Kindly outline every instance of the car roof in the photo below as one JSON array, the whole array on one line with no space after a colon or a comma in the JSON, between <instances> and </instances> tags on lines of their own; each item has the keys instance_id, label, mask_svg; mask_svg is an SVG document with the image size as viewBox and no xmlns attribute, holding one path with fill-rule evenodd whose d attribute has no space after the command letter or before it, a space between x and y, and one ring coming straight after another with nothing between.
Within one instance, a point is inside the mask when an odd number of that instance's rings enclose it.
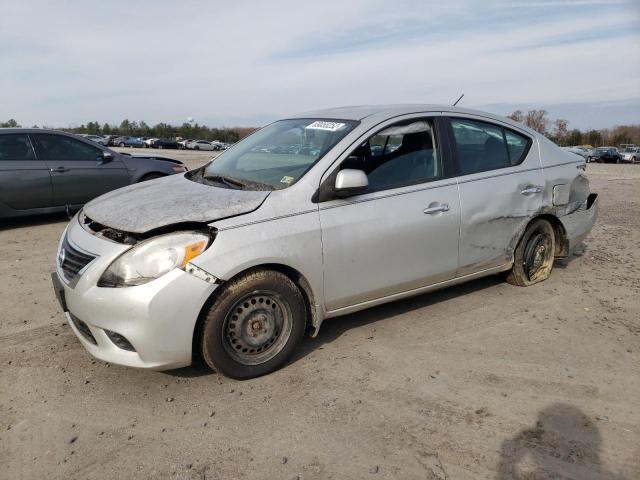
<instances>
[{"instance_id":1,"label":"car roof","mask_svg":"<svg viewBox=\"0 0 640 480\"><path fill-rule=\"evenodd\" d=\"M0 133L52 133L70 135L75 135L75 134L54 129L38 128L0 128Z\"/></svg>"},{"instance_id":2,"label":"car roof","mask_svg":"<svg viewBox=\"0 0 640 480\"><path fill-rule=\"evenodd\" d=\"M501 116L482 111L445 105L431 104L392 104L390 105L363 105L336 107L309 111L296 114L285 118L319 118L340 120L365 121L381 121L385 119L408 114L428 112L444 112L452 114L467 114L507 123L518 129L526 131L534 136L538 134L522 124Z\"/></svg>"}]
</instances>

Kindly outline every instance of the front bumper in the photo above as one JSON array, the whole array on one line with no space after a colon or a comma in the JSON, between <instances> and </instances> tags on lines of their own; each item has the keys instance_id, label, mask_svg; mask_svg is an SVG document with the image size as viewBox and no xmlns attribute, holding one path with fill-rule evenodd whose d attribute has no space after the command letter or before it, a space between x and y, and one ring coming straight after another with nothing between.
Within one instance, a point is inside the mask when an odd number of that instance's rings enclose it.
<instances>
[{"instance_id":1,"label":"front bumper","mask_svg":"<svg viewBox=\"0 0 640 480\"><path fill-rule=\"evenodd\" d=\"M564 227L568 244L568 252L571 252L581 243L591 230L595 223L597 215L598 205L598 195L595 193L591 193L585 202L581 204L579 208L568 214L558 217Z\"/></svg>"},{"instance_id":2,"label":"front bumper","mask_svg":"<svg viewBox=\"0 0 640 480\"><path fill-rule=\"evenodd\" d=\"M217 286L182 270L176 269L157 279L140 286L120 288L107 288L97 287L97 281L110 263L129 247L96 237L85 231L74 217L66 233L68 241L74 246L96 255L95 259L84 269L74 285L66 280L59 266L56 270L54 281L62 291L63 305L68 322L81 343L92 355L104 361L133 367L160 370L182 367L191 364L193 334L198 317L203 306ZM132 347L133 351L121 347L111 332L125 338Z\"/></svg>"}]
</instances>

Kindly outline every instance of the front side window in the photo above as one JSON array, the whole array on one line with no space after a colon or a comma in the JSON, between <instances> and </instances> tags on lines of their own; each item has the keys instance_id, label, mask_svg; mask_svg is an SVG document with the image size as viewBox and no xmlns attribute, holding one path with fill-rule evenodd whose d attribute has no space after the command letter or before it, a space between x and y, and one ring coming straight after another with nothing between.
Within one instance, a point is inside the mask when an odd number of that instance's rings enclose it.
<instances>
[{"instance_id":1,"label":"front side window","mask_svg":"<svg viewBox=\"0 0 640 480\"><path fill-rule=\"evenodd\" d=\"M293 119L278 121L256 132L238 143L204 167L186 176L191 180L226 188L265 190L283 189L295 183L324 155L358 124L353 121L317 119Z\"/></svg>"},{"instance_id":2,"label":"front side window","mask_svg":"<svg viewBox=\"0 0 640 480\"><path fill-rule=\"evenodd\" d=\"M95 161L103 155L101 150L78 140L68 137L60 135L42 134L37 134L36 138L47 159L54 160L87 161Z\"/></svg>"},{"instance_id":3,"label":"front side window","mask_svg":"<svg viewBox=\"0 0 640 480\"><path fill-rule=\"evenodd\" d=\"M460 172L463 175L517 165L523 161L531 141L526 137L497 125L476 120L460 119L452 119L451 121Z\"/></svg>"},{"instance_id":4,"label":"front side window","mask_svg":"<svg viewBox=\"0 0 640 480\"><path fill-rule=\"evenodd\" d=\"M32 160L36 159L34 152L28 137L26 134L8 134L4 135L0 135L0 161Z\"/></svg>"},{"instance_id":5,"label":"front side window","mask_svg":"<svg viewBox=\"0 0 640 480\"><path fill-rule=\"evenodd\" d=\"M442 164L438 152L433 122L428 119L413 120L388 127L378 132L357 147L341 165L341 169L357 169L362 170L367 174L369 185L369 191L376 191L424 182L442 177Z\"/></svg>"}]
</instances>

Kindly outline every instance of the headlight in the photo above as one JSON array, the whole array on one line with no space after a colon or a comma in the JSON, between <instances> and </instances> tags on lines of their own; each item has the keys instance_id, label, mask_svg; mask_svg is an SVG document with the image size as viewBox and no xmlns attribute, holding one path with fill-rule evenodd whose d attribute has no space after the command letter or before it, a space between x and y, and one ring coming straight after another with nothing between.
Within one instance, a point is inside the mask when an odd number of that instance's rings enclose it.
<instances>
[{"instance_id":1,"label":"headlight","mask_svg":"<svg viewBox=\"0 0 640 480\"><path fill-rule=\"evenodd\" d=\"M209 246L211 238L204 233L192 232L178 232L159 236L143 241L124 253L114 261L103 274L98 283L98 287L120 287L142 285L163 275L176 268L183 268L188 262L202 253Z\"/></svg>"}]
</instances>

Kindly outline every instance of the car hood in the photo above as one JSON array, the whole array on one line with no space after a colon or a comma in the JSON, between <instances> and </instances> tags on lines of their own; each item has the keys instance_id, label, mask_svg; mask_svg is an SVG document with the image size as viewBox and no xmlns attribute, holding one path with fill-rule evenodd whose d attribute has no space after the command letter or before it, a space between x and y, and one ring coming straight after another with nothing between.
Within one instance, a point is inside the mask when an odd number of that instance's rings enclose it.
<instances>
[{"instance_id":1,"label":"car hood","mask_svg":"<svg viewBox=\"0 0 640 480\"><path fill-rule=\"evenodd\" d=\"M84 212L91 220L108 227L131 233L141 233L175 224L190 222L206 223L216 220L251 212L259 207L271 191L252 191L228 189L206 185L189 180L182 175L173 175L168 177L136 184L107 193L89 202L84 208Z\"/></svg>"}]
</instances>

